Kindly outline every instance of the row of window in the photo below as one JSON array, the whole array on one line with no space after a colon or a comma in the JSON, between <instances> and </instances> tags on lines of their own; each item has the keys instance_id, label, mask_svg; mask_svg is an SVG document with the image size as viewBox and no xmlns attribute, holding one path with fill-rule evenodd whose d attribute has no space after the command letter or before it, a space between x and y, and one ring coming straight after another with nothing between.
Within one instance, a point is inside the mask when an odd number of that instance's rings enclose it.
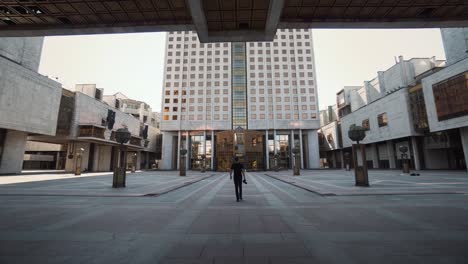
<instances>
[{"instance_id":1,"label":"row of window","mask_svg":"<svg viewBox=\"0 0 468 264\"><path fill-rule=\"evenodd\" d=\"M279 70L279 69L288 70L288 69L295 70L297 69L302 70L307 69L312 70L314 65L310 64L299 64L296 68L296 65L281 64L282 65L280 68L280 64L274 64L275 65L267 64L268 65L249 63L249 67L250 71L261 70L261 71L265 70L271 71L272 69ZM215 70L220 71L221 69L224 71L229 71L230 68L229 65L216 65L214 66L210 65L204 66L206 65L198 65L198 67L195 65L190 66L190 71L195 71L198 69L198 71L204 71L206 66L207 71ZM181 67L182 66L176 66L172 67L172 65L166 67L166 72L172 72L173 68L175 72L188 72L189 68L185 66ZM265 73L270 75L272 73ZM258 73L262 74L263 72ZM200 59L201 61L204 59Z\"/></svg>"},{"instance_id":2,"label":"row of window","mask_svg":"<svg viewBox=\"0 0 468 264\"><path fill-rule=\"evenodd\" d=\"M174 59L176 60L171 59L167 59L166 61L167 63L165 64L173 64L180 65L181 61L184 64L188 64L189 60L187 59L182 59L184 60L178 59ZM224 64L229 63L229 57L226 57L222 59L222 61ZM190 63L193 64L197 63L197 61L195 58L191 58L193 59L190 59ZM215 58L214 61L215 63L220 63L221 61L221 59L219 58ZM207 58L207 63L212 63L213 61L211 58ZM203 63L205 59L201 58L199 60L200 62L198 63Z\"/></svg>"},{"instance_id":3,"label":"row of window","mask_svg":"<svg viewBox=\"0 0 468 264\"><path fill-rule=\"evenodd\" d=\"M189 112L193 112L196 111L201 112L205 111L209 113L212 109L217 112L221 111L225 112L229 111L230 107L229 105L222 105L224 106L217 105L213 106L209 105L204 106L200 105L196 107L194 106L189 106L188 109ZM187 107L183 106L179 108L179 106L164 106L163 112L167 113L169 112L178 113L179 109L182 113L187 111ZM274 107L270 104L267 108L265 105L260 105L258 108L258 112L273 112ZM276 105L276 112L284 111L285 112L291 111L291 105L284 105L284 107L280 105ZM316 105L301 105L301 111L316 111ZM249 107L249 112L257 112L257 106L253 105ZM293 111L299 111L299 105L293 105Z\"/></svg>"},{"instance_id":4,"label":"row of window","mask_svg":"<svg viewBox=\"0 0 468 264\"><path fill-rule=\"evenodd\" d=\"M198 76L199 79L206 79L204 78L211 79L220 79L221 77L221 74L217 73L212 75L213 74L208 73L207 72L206 77L204 73L199 73ZM180 79L180 75L178 74L170 75L172 74L166 74L166 80L170 80L174 75L174 79ZM194 79L196 78L196 74L191 74L188 76L184 74L182 77L183 80L187 80L187 77L191 78L189 79ZM230 77L228 73L224 73L222 76L223 79L227 79Z\"/></svg>"},{"instance_id":5,"label":"row of window","mask_svg":"<svg viewBox=\"0 0 468 264\"><path fill-rule=\"evenodd\" d=\"M296 35L288 34L276 34L274 38L275 39L286 39L286 37L291 40L295 38L296 39L309 39L311 35L307 34L294 34ZM191 40L192 41L198 41L198 39L196 35L192 36L178 37L169 36L168 40L171 42L176 41L182 41L182 39L186 42ZM269 47L270 42L250 42L249 45L251 47L255 46L259 47L266 46L264 47ZM217 43L213 44L209 43L205 45L209 48L214 47L222 47L220 46L227 47L229 43Z\"/></svg>"},{"instance_id":6,"label":"row of window","mask_svg":"<svg viewBox=\"0 0 468 264\"><path fill-rule=\"evenodd\" d=\"M276 97L276 101L274 102L278 103L282 102L284 99L284 102L290 102L291 98L289 97ZM258 100L258 102L263 102L268 101L269 102L273 102L273 97L268 97L268 99L266 101L265 97L259 97ZM252 103L256 103L257 101L257 97L250 97L250 100L248 100ZM307 102L307 97L305 96L301 96L300 98L300 102ZM299 98L297 97L293 97L293 102L299 102ZM315 101L315 96L311 96L310 99L311 103Z\"/></svg>"},{"instance_id":7,"label":"row of window","mask_svg":"<svg viewBox=\"0 0 468 264\"><path fill-rule=\"evenodd\" d=\"M310 54L312 53L311 49L305 49L299 48L295 49L291 49L277 49L269 50L271 49L265 50L261 49L255 50L257 49L250 49L249 52L250 55L264 55L262 54L271 55L272 53L275 55L280 55L278 54L287 55L289 50L290 55L298 54L302 55L303 54ZM174 56L179 57L181 56L188 57L189 55L194 56L205 56L205 50L196 50L187 51L173 51L168 49L167 56L169 57ZM206 51L206 56L220 56L222 51L222 55L229 55L229 49L223 49L225 50L213 50L215 51L210 50ZM188 47L185 48L188 49Z\"/></svg>"},{"instance_id":8,"label":"row of window","mask_svg":"<svg viewBox=\"0 0 468 264\"><path fill-rule=\"evenodd\" d=\"M291 85L292 87L303 86L307 85L312 86L314 85L314 80L307 80L309 81L302 80L298 81L294 80L290 82L289 80L277 80L273 83L272 79L267 81L261 80L250 80L250 87L260 86L259 87L271 86L275 85L276 86L287 86ZM214 86L215 87L230 87L229 81L222 81L224 82L217 81L211 82L213 81L202 82L204 81L199 81L198 83L194 82L189 82L188 84L192 87L197 88L202 88L207 86L210 87ZM177 88L187 86L187 83L188 82L166 82L165 85L169 89L172 85Z\"/></svg>"},{"instance_id":9,"label":"row of window","mask_svg":"<svg viewBox=\"0 0 468 264\"><path fill-rule=\"evenodd\" d=\"M299 120L299 116L303 120L313 119L317 118L317 114L311 114L311 115L304 113L300 115L298 114L285 114L277 113L276 116L276 120ZM182 115L180 120L195 120L200 121L207 120L211 120L211 115L206 115L206 119L204 119L202 114L197 115L188 115L188 119L187 119L186 115ZM251 120L258 120L256 119L262 120L266 119L267 116L269 120L275 119L275 114L251 114L250 117ZM213 114L213 120L222 120L226 121L230 119L228 114ZM167 121L171 120L174 121L178 121L178 115L164 115L163 120Z\"/></svg>"},{"instance_id":10,"label":"row of window","mask_svg":"<svg viewBox=\"0 0 468 264\"><path fill-rule=\"evenodd\" d=\"M310 41L274 41L272 43L270 42L265 42L265 47L285 47L290 46L288 47L293 47L295 46L300 47L304 46L308 47L312 46ZM210 43L208 44L201 43L197 42L198 43L186 44L168 44L168 49L182 49L182 47L185 49L190 49L188 48L196 49L197 47L202 48L204 48L206 44L208 49L212 47ZM216 43L214 47L217 48L221 47L221 43ZM228 43L223 43L223 47L227 48L228 47ZM249 43L250 47L253 47L253 42ZM286 39L284 35L280 37L283 39ZM261 47L259 43L257 47ZM169 38L170 42L171 42L171 38ZM289 38L292 39L292 36ZM275 38L275 40L279 39ZM304 38L307 39L309 38ZM174 41L173 39L172 42Z\"/></svg>"},{"instance_id":11,"label":"row of window","mask_svg":"<svg viewBox=\"0 0 468 264\"><path fill-rule=\"evenodd\" d=\"M282 111L283 109L286 111L290 111L291 109L291 105L287 104L285 105L276 105L276 110L278 111ZM301 110L305 111L310 110L314 111L316 110L316 106L314 105L301 105ZM253 112L257 111L257 105L250 105L249 109ZM259 112L260 111L265 111L266 108L265 105L258 105ZM272 112L273 110L273 105L268 105L268 111ZM300 110L299 109L299 106L297 105L293 105L293 109L296 111Z\"/></svg>"},{"instance_id":12,"label":"row of window","mask_svg":"<svg viewBox=\"0 0 468 264\"><path fill-rule=\"evenodd\" d=\"M223 89L205 89L201 88L196 90L194 89L182 89L179 93L179 89L175 89L171 90L170 88L166 88L164 95L167 96L179 96L179 94L183 96L190 95L204 95L206 92L206 95L211 95L213 90L213 94L217 95L222 93L223 94L229 94L231 90L227 88ZM258 87L250 88L250 94L253 95L259 94L260 95L266 94L266 93L271 95L274 91L276 95L277 94L290 94L291 90L294 95L299 93L302 95L306 94L308 91L310 94L314 94L315 90L314 88L292 88L294 89L286 88L270 88L266 89Z\"/></svg>"},{"instance_id":13,"label":"row of window","mask_svg":"<svg viewBox=\"0 0 468 264\"><path fill-rule=\"evenodd\" d=\"M377 117L378 125L379 127L383 127L388 126L388 119L386 111L385 113L379 114ZM369 119L366 119L362 121L362 127L368 131L369 129L370 131L370 123Z\"/></svg>"},{"instance_id":14,"label":"row of window","mask_svg":"<svg viewBox=\"0 0 468 264\"><path fill-rule=\"evenodd\" d=\"M273 61L271 58L272 57L266 57L266 58L258 56L254 56L256 57L249 57L249 60L250 64L255 63L255 61L260 62L264 62L264 61L268 63L271 62L286 62L284 63L291 62L296 62L296 57L278 56L273 57ZM308 56L304 58L305 57L301 56L297 58L298 63L299 62L303 62L305 61L309 62L312 62L312 58Z\"/></svg>"},{"instance_id":15,"label":"row of window","mask_svg":"<svg viewBox=\"0 0 468 264\"><path fill-rule=\"evenodd\" d=\"M180 120L196 120L200 121L207 120L212 120L212 119L211 115L206 115L206 119L203 119L203 115L199 114L200 115L189 115L187 119L185 115L181 115L181 116ZM222 120L226 121L229 120L229 116L228 114L224 114L220 115L221 114L216 114L213 116L213 120L220 121L218 120ZM177 121L178 119L178 115L164 115L163 118L163 120L167 121L171 120L173 121Z\"/></svg>"},{"instance_id":16,"label":"row of window","mask_svg":"<svg viewBox=\"0 0 468 264\"><path fill-rule=\"evenodd\" d=\"M258 114L251 114L250 119L252 120L261 119L259 120L265 119L265 118L267 115L269 120L274 119L274 114L267 114L269 115L262 114L256 115ZM284 117L285 120L291 120L291 118L292 116L294 120L298 120L300 115L298 114L292 114L294 115L289 114L285 114ZM309 114L305 113L301 114L301 119L304 120L308 120L309 118ZM276 120L282 120L283 118L283 114L279 113L277 113L276 116ZM316 119L318 115L314 114L310 114L310 119Z\"/></svg>"},{"instance_id":17,"label":"row of window","mask_svg":"<svg viewBox=\"0 0 468 264\"><path fill-rule=\"evenodd\" d=\"M211 98L206 98L206 100L203 99L205 98L198 98L197 102L200 103L204 103L205 100L206 102L207 103L211 103ZM213 99L214 103L218 103L221 101L220 97L214 97ZM169 98L165 98L164 100L165 104L169 104L171 103L171 99ZM173 98L172 101L173 104L177 104L179 103L179 99L177 98ZM195 102L195 98L189 98L188 102L191 104L194 104ZM223 97L222 99L223 103L228 103L229 101L227 97ZM185 98L181 98L181 103L183 104L187 103L187 99Z\"/></svg>"}]
</instances>

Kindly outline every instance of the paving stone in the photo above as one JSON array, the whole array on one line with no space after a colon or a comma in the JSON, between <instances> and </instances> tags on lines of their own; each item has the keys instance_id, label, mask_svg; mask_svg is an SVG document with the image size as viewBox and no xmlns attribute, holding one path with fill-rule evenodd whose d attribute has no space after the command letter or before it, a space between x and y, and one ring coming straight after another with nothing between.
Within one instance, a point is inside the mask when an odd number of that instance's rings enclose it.
<instances>
[{"instance_id":1,"label":"paving stone","mask_svg":"<svg viewBox=\"0 0 468 264\"><path fill-rule=\"evenodd\" d=\"M323 196L291 185L264 175L264 172L247 174L249 183L244 190L246 201L239 203L233 202L233 187L226 174L217 174L213 177L160 196L150 197L123 197L55 195L60 191L80 191L84 193L154 191L181 181L174 171L165 175L146 173L132 175L132 187L127 190L106 189L110 175L21 183L4 185L0 176L0 263L170 263L174 264L235 263L411 263L465 263L468 258L468 194L424 194L423 191L445 190L454 193L467 186L468 176L455 172L428 172L417 179L399 176L390 171L371 171L373 187L366 189L352 187L353 176L341 171L304 171L300 178L293 179L324 192L337 191L338 196ZM56 196L27 195L32 192L50 192ZM287 177L288 172L279 172L276 176ZM403 192L415 192L410 195L398 195ZM394 192L383 196L382 192ZM353 195L340 196L345 192Z\"/></svg>"}]
</instances>

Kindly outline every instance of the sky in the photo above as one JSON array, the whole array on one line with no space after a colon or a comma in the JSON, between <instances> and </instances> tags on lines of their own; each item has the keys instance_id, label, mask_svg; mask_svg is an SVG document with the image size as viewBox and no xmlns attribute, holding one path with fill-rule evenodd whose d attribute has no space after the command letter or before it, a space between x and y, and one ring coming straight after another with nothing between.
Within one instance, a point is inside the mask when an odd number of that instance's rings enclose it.
<instances>
[{"instance_id":1,"label":"sky","mask_svg":"<svg viewBox=\"0 0 468 264\"><path fill-rule=\"evenodd\" d=\"M75 85L84 83L95 84L100 88L104 88L104 94L113 94L120 91L132 99L140 100L150 104L154 111L160 111L163 80L166 33L138 33L128 34L45 37L44 45L39 72L59 81L65 88L73 90ZM387 29L383 30L373 29L344 30L332 29L313 30L313 35L319 107L323 109L327 106L336 103L336 92L347 86L362 85L364 81L373 79L379 71L383 71L395 64L395 57L402 55L406 59L417 57L430 57L434 56L438 59L445 59L441 37L440 29Z\"/></svg>"}]
</instances>

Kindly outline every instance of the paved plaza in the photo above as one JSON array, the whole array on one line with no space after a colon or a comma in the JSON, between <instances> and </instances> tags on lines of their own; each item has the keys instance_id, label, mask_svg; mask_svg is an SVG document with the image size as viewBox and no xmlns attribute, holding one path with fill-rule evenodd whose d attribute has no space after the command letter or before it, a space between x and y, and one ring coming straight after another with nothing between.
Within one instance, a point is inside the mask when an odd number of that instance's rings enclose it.
<instances>
[{"instance_id":1,"label":"paved plaza","mask_svg":"<svg viewBox=\"0 0 468 264\"><path fill-rule=\"evenodd\" d=\"M310 170L297 177L291 177L292 171L248 173L242 202L236 203L233 184L227 173L189 172L187 177L179 177L177 172L156 171L128 174L127 189L111 189L112 176L108 174L84 174L82 178L64 174L25 175L0 177L0 263L162 263L166 264L239 263L468 263L468 174L464 172L427 171L418 176L401 175L399 171L370 171L370 188L355 187L352 172L333 170Z\"/></svg>"}]
</instances>

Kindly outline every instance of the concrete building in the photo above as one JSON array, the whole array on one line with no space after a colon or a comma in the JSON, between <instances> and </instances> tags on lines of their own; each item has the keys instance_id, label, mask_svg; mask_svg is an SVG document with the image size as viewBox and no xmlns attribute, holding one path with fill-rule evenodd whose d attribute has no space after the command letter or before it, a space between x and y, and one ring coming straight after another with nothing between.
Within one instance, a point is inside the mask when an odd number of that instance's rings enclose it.
<instances>
[{"instance_id":1,"label":"concrete building","mask_svg":"<svg viewBox=\"0 0 468 264\"><path fill-rule=\"evenodd\" d=\"M43 38L6 38L0 40L0 174L15 174L21 172L26 144L26 139L29 134L36 134L54 136L56 132L57 117L59 109L61 89L60 84L37 73L42 51Z\"/></svg>"},{"instance_id":2,"label":"concrete building","mask_svg":"<svg viewBox=\"0 0 468 264\"><path fill-rule=\"evenodd\" d=\"M289 169L292 165L292 146L300 148L302 159L301 166L305 168L319 168L319 162L317 130L320 126L319 122L312 34L311 30L302 29L296 30L278 30L273 42L242 42L201 44L195 32L169 32L167 41L161 129L163 134L163 169L178 169L179 149L188 149L187 167L194 169L199 168L203 154L207 156L207 167L216 170L227 170L233 155L240 155L249 169L271 169L276 165ZM222 132L235 130L256 144L246 144L242 138L243 144L231 140L232 136ZM256 149L245 150L244 145L255 145Z\"/></svg>"},{"instance_id":3,"label":"concrete building","mask_svg":"<svg viewBox=\"0 0 468 264\"><path fill-rule=\"evenodd\" d=\"M102 100L109 105L116 108L125 113L130 114L136 118L140 120L140 122L149 124L156 128L159 128L159 124L158 120L159 118L158 113L152 111L152 108L147 103L140 101L131 99L122 93L118 92L113 95L104 95Z\"/></svg>"},{"instance_id":4,"label":"concrete building","mask_svg":"<svg viewBox=\"0 0 468 264\"><path fill-rule=\"evenodd\" d=\"M417 92L421 86L421 80L426 76L438 71L444 66L446 62L430 58L415 58L405 61L401 56L397 63L386 71L378 72L378 76L372 80L364 82L364 86L356 87L347 87L337 94L338 119L321 127L323 141L328 148L321 143L323 151L322 155L332 167L343 167L346 163L345 158L350 159L351 147L353 143L348 137L348 131L351 125L358 125L367 129L365 138L361 143L366 144L366 152L367 164L369 168L402 168L402 154L399 146L405 146L409 148L408 156L411 161L411 167L415 169L452 169L463 168L464 165L459 162L459 150L456 146L456 134L449 133L446 137L453 138L451 144L439 145L434 142L441 138L426 131L421 125L423 116L420 112L425 112L424 104L421 106ZM340 125L342 146L330 146L330 139L335 138L333 133Z\"/></svg>"},{"instance_id":5,"label":"concrete building","mask_svg":"<svg viewBox=\"0 0 468 264\"><path fill-rule=\"evenodd\" d=\"M428 127L431 132L440 136L439 144L450 144L454 145L458 144L459 148L463 148L463 152L458 153L456 162L466 167L468 163L468 58L468 28L452 28L441 30L447 61L447 67L422 79L422 90L421 90L427 111L427 117ZM440 152L439 156L447 154L443 152ZM464 160L460 160L464 154ZM436 162L435 159L430 162Z\"/></svg>"},{"instance_id":6,"label":"concrete building","mask_svg":"<svg viewBox=\"0 0 468 264\"><path fill-rule=\"evenodd\" d=\"M66 145L56 144L37 142L27 141L25 149L23 165L23 170L64 170L65 167L67 150Z\"/></svg>"},{"instance_id":7,"label":"concrete building","mask_svg":"<svg viewBox=\"0 0 468 264\"><path fill-rule=\"evenodd\" d=\"M114 166L114 154L118 145L115 139L114 133L118 128L127 127L133 136L127 146L129 151L128 160L128 166L131 166L135 161L137 169L147 169L160 159L157 155L160 138L159 129L144 123L131 114L125 113L102 101L103 89L98 88L94 85L78 85L75 92L63 89L60 107L58 115L57 132L56 136L28 136L29 141L61 144L66 146L66 158L64 169L69 172L75 171L78 154L81 155L81 168L85 171L111 171Z\"/></svg>"}]
</instances>

